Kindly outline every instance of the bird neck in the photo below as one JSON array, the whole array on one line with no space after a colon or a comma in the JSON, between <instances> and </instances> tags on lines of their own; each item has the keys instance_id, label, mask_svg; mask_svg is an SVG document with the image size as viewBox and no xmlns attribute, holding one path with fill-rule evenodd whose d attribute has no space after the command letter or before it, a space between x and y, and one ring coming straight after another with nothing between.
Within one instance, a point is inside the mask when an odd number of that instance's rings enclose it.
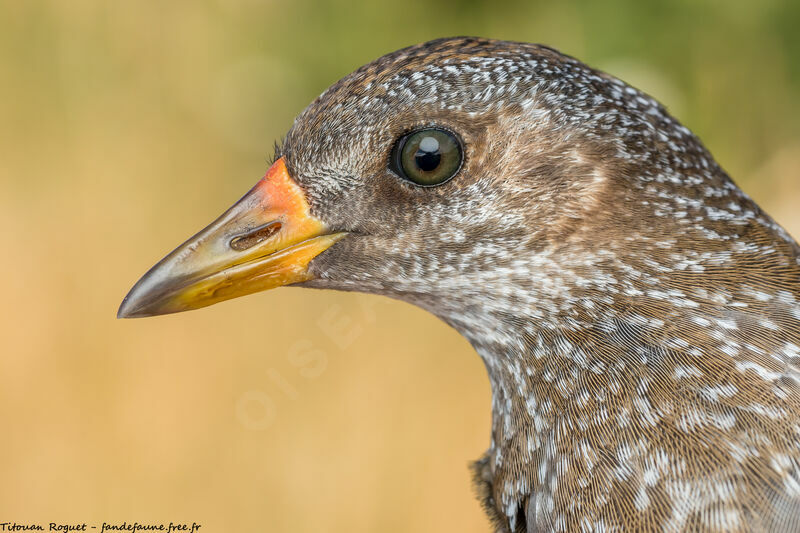
<instances>
[{"instance_id":1,"label":"bird neck","mask_svg":"<svg viewBox=\"0 0 800 533\"><path fill-rule=\"evenodd\" d=\"M490 449L474 467L476 486L501 521L507 520L513 530L515 523L523 523L518 515L536 495L540 506L551 506L564 464L572 464L575 453L588 453L587 463L595 460L611 446L612 435L624 430L625 419L645 418L655 406L637 404L646 400L647 389L658 371L658 362L642 354L637 356L621 348L623 335L645 334L643 329L666 325L646 312L629 308L624 316L612 314L611 305L595 300L584 300L577 308L560 307L558 300L548 300L545 305L554 312L546 316L528 314L522 305L501 316L485 308L483 312L463 313L449 320L471 343L483 360L488 372L492 391L492 424Z\"/></svg>"},{"instance_id":2,"label":"bird neck","mask_svg":"<svg viewBox=\"0 0 800 533\"><path fill-rule=\"evenodd\" d=\"M768 427L772 418L784 412L774 381L800 353L796 334L800 318L800 249L791 241L780 237L759 246L743 246L736 240L732 247L696 253L698 247L679 243L666 255L646 241L638 240L635 253L622 254L611 245L604 245L601 252L586 250L558 254L536 253L519 272L512 266L452 292L458 299L449 301L445 293L425 304L469 340L484 361L491 381L493 422L490 449L476 467L478 485L513 527L518 512L527 502L546 514L555 499L590 486L610 486L625 478L626 490L641 488L641 479L629 474L630 457L639 454L643 465L662 461L658 444L665 430L693 449L684 452L701 454L736 421L728 410L701 412L695 406L730 397L746 371L748 399L757 411L746 414ZM606 505L597 491L584 492L585 505ZM711 428L704 439L690 439L699 428ZM793 447L797 435L788 433L779 437ZM702 474L693 481L707 483Z\"/></svg>"},{"instance_id":3,"label":"bird neck","mask_svg":"<svg viewBox=\"0 0 800 533\"><path fill-rule=\"evenodd\" d=\"M622 395L659 370L656 361L630 353L625 346L637 336L663 335L666 317L675 318L680 311L680 295L676 293L662 307L645 298L640 307L629 296L658 292L654 281L642 269L636 276L622 275L613 252L562 254L557 263L545 253L538 254L519 275L506 272L497 281L485 277L473 292L464 287L459 292L459 301L449 305L445 297L438 299L434 311L467 339L485 362L492 388L493 406L492 452L498 467L504 462L504 455L513 451L517 460L524 456L532 459L543 445L542 438L560 424L584 423L573 411L610 394ZM588 416L592 409L583 409Z\"/></svg>"},{"instance_id":4,"label":"bird neck","mask_svg":"<svg viewBox=\"0 0 800 533\"><path fill-rule=\"evenodd\" d=\"M682 371L680 365L693 357L684 333L697 330L696 317L716 315L715 305L698 280L702 273L682 272L679 276L665 277L644 244L640 256L627 255L624 264L611 244L596 252L585 250L560 254L537 253L520 272L504 269L496 279L483 276L481 283L459 288L457 302L451 302L443 295L429 307L470 341L486 365L492 389L492 426L490 450L477 466L494 503L511 520L533 493L538 495L537 505L548 507L565 464L574 464L574 457L581 457L581 464L593 465L606 453L618 453L613 443L618 435L626 434L632 426L651 427L670 407L673 395L664 376L694 371L688 366ZM590 482L592 478L587 472L578 482Z\"/></svg>"}]
</instances>

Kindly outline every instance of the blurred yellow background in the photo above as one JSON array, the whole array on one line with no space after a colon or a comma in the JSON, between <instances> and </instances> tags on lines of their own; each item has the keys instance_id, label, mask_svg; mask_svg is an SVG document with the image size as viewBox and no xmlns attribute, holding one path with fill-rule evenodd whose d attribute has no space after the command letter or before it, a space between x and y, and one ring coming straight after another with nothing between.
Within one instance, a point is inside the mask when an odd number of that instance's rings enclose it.
<instances>
[{"instance_id":1,"label":"blurred yellow background","mask_svg":"<svg viewBox=\"0 0 800 533\"><path fill-rule=\"evenodd\" d=\"M397 48L436 37L463 34L546 43L623 78L656 96L702 138L729 173L795 236L800 236L800 6L796 0L643 2L634 0L556 2L453 0L259 2L228 0L151 2L87 0L40 1L4 0L0 2L0 229L2 301L0 327L0 521L201 522L204 532L429 531L487 532L490 528L472 493L467 463L479 457L489 445L490 390L482 363L464 340L430 315L407 305L375 297L285 288L185 314L144 320L116 321L116 309L127 290L148 267L231 204L264 174L274 141L287 131L294 115L327 86L360 65ZM295 364L311 352L319 363L311 367Z\"/></svg>"}]
</instances>

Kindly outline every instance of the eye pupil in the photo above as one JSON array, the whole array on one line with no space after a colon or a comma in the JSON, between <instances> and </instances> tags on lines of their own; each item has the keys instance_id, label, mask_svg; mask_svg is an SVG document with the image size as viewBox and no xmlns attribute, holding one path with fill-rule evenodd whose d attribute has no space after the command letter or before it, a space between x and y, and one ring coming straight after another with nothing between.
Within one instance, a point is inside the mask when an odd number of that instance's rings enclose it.
<instances>
[{"instance_id":1,"label":"eye pupil","mask_svg":"<svg viewBox=\"0 0 800 533\"><path fill-rule=\"evenodd\" d=\"M421 171L430 172L436 169L439 165L441 161L441 154L439 150L439 142L433 137L425 137L419 142L419 147L414 156L416 164Z\"/></svg>"},{"instance_id":2,"label":"eye pupil","mask_svg":"<svg viewBox=\"0 0 800 533\"><path fill-rule=\"evenodd\" d=\"M394 172L418 185L428 187L442 184L454 176L461 167L463 156L460 141L449 131L437 128L427 128L410 133L400 138L393 148L390 166Z\"/></svg>"}]
</instances>

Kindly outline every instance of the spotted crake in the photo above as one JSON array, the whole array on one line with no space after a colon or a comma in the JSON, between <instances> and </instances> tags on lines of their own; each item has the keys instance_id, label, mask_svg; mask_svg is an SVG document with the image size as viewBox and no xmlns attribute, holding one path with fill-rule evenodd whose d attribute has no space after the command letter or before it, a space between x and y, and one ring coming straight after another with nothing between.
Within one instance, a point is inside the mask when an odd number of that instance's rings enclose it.
<instances>
[{"instance_id":1,"label":"spotted crake","mask_svg":"<svg viewBox=\"0 0 800 533\"><path fill-rule=\"evenodd\" d=\"M454 37L428 42L383 56L334 84L297 117L265 178L229 211L158 264L132 289L120 309L120 316L143 316L181 311L285 284L381 294L416 304L444 320L469 340L484 361L491 381L493 418L490 448L473 468L479 496L497 532L543 531L800 531L800 250L791 237L736 186L696 137L651 97L615 78L541 45Z\"/></svg>"}]
</instances>

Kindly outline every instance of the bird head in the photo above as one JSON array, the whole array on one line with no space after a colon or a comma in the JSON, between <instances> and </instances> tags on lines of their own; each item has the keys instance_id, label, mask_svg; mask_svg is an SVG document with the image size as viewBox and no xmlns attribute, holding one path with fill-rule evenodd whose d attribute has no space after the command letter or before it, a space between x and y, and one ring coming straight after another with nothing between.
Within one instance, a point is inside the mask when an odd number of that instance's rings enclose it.
<instances>
[{"instance_id":1,"label":"bird head","mask_svg":"<svg viewBox=\"0 0 800 533\"><path fill-rule=\"evenodd\" d=\"M665 216L652 225L655 210L675 212L682 206L664 203L677 196L705 197L687 189L713 186L724 191L725 183L685 179L714 164L691 134L670 117L658 103L624 83L544 46L466 38L436 40L395 52L362 67L329 88L296 118L265 177L228 211L157 264L134 286L120 307L119 317L147 316L189 310L247 294L288 284L385 294L415 303L449 320L471 308L520 303L531 309L557 308L575 285L598 271L598 263L612 260L617 247L635 236L640 245L627 252L651 261L649 250L677 219ZM680 186L670 183L670 174L681 173Z\"/></svg>"}]
</instances>

